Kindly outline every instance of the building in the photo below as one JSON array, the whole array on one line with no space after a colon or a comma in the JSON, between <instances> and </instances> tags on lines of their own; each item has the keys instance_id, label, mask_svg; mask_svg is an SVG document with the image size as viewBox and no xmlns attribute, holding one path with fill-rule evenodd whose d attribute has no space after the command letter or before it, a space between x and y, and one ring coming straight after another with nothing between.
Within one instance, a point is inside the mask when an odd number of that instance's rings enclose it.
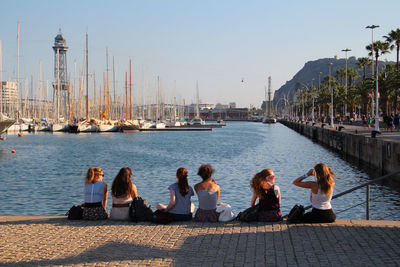
<instances>
[{"instance_id":1,"label":"building","mask_svg":"<svg viewBox=\"0 0 400 267\"><path fill-rule=\"evenodd\" d=\"M12 117L17 109L18 101L18 93L17 84L18 83L14 82L3 81L2 84L0 95L1 111L5 114Z\"/></svg>"}]
</instances>

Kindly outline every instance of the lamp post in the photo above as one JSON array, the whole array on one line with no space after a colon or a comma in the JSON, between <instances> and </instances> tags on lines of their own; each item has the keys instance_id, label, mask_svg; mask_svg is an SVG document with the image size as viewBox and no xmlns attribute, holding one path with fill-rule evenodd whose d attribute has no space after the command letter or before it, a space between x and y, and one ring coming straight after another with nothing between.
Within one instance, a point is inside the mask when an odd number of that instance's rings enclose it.
<instances>
[{"instance_id":1,"label":"lamp post","mask_svg":"<svg viewBox=\"0 0 400 267\"><path fill-rule=\"evenodd\" d=\"M319 72L318 75L319 75L319 79L318 92L320 92L321 78L322 72ZM318 115L320 119L321 117L321 105L319 102L318 107Z\"/></svg>"},{"instance_id":2,"label":"lamp post","mask_svg":"<svg viewBox=\"0 0 400 267\"><path fill-rule=\"evenodd\" d=\"M375 131L379 131L379 111L378 92L378 65L377 63L376 76L376 95L375 97L376 101L375 106L376 110L375 119ZM366 28L371 29L372 42L371 46L372 62L371 61L372 67L372 78L374 75L374 56L373 58L374 53L374 49L373 32L374 29L379 27L379 25L369 25L371 26L366 26ZM377 54L377 51L376 52Z\"/></svg>"},{"instance_id":3,"label":"lamp post","mask_svg":"<svg viewBox=\"0 0 400 267\"><path fill-rule=\"evenodd\" d=\"M346 91L348 91L347 84L348 83L347 79L347 75L348 63L347 52L351 51L351 49L346 48L341 51L345 52L346 59L345 76L345 112L344 112L346 117L347 115L347 96L348 92Z\"/></svg>"},{"instance_id":4,"label":"lamp post","mask_svg":"<svg viewBox=\"0 0 400 267\"><path fill-rule=\"evenodd\" d=\"M333 89L331 87L331 69L333 64L331 61L329 64L329 74L328 87L331 92L331 120L330 124L333 129L334 126L334 120L333 103Z\"/></svg>"}]
</instances>

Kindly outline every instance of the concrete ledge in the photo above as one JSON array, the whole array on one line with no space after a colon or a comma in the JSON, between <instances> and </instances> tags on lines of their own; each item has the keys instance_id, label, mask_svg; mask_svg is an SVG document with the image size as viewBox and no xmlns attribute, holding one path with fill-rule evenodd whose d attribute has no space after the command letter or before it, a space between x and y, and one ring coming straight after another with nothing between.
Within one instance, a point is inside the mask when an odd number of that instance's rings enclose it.
<instances>
[{"instance_id":1,"label":"concrete ledge","mask_svg":"<svg viewBox=\"0 0 400 267\"><path fill-rule=\"evenodd\" d=\"M120 221L69 221L64 217L14 216L16 217L0 217L0 266L57 265L102 266L106 265L147 266L159 265L164 266L233 266L240 265L275 266L279 265L304 266L316 265L321 266L344 265L342 266L400 265L400 221L391 221L339 220L332 224L297 224L275 223L242 223L238 222L222 223L199 223L193 222L158 225L150 223L135 223Z\"/></svg>"}]
</instances>

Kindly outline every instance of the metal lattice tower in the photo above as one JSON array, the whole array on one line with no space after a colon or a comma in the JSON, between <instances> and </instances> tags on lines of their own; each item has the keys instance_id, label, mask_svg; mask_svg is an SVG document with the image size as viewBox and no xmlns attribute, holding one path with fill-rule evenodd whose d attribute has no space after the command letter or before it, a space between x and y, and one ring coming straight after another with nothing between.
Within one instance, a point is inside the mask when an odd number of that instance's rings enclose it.
<instances>
[{"instance_id":1,"label":"metal lattice tower","mask_svg":"<svg viewBox=\"0 0 400 267\"><path fill-rule=\"evenodd\" d=\"M68 48L65 37L62 34L60 30L58 35L55 38L54 46L52 47L55 53L54 58L54 78L53 89L54 87L53 102L58 101L55 106L58 112L58 114L66 118L67 114L68 106L67 108L68 103L68 99L69 85L67 69L67 57L66 55Z\"/></svg>"}]
</instances>

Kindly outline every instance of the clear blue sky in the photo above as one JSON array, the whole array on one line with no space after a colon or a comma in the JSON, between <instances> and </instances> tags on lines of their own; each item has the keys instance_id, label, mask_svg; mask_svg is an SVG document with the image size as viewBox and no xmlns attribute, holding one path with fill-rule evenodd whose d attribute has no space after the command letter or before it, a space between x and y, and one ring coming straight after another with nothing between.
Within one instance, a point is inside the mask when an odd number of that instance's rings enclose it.
<instances>
[{"instance_id":1,"label":"clear blue sky","mask_svg":"<svg viewBox=\"0 0 400 267\"><path fill-rule=\"evenodd\" d=\"M260 106L264 96L264 87L267 83L267 77L272 75L272 88L277 89L293 76L307 61L334 56L344 57L343 48L350 48L349 56L366 56L365 46L371 41L371 31L364 28L368 25L377 24L382 26L374 31L375 38L380 39L390 31L400 27L399 13L400 1L390 0L380 3L371 0L355 1L236 1L232 0L172 1L165 0L132 1L70 0L66 1L42 0L38 1L0 0L0 35L3 51L3 80L16 78L17 22L20 21L21 77L39 79L39 60L43 61L44 80L53 81L54 56L52 45L60 27L67 40L69 73L72 80L75 60L79 72L84 67L85 32L89 33L89 73L96 73L97 84L102 83L102 76L106 68L106 46L109 50L110 67L114 56L118 92L122 92L125 71L129 71L129 58L133 61L136 103L142 102L144 81L149 81L145 95L147 99L151 96L155 97L155 79L160 76L162 93L165 101L171 102L174 96L189 103L195 101L196 81L199 80L200 98L202 102L213 103L237 102L238 106L247 107L251 105ZM395 60L395 51L382 59ZM176 80L176 91L173 87Z\"/></svg>"}]
</instances>

